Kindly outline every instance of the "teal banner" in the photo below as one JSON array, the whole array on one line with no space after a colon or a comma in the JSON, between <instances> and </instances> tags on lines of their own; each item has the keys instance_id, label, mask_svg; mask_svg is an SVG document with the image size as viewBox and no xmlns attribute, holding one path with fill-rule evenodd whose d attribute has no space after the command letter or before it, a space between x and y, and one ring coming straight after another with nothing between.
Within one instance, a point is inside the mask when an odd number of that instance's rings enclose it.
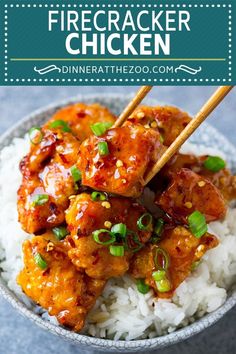
<instances>
[{"instance_id":1,"label":"teal banner","mask_svg":"<svg viewBox=\"0 0 236 354\"><path fill-rule=\"evenodd\" d=\"M235 23L236 13L236 0L200 0L173 1L135 0L104 0L56 1L52 0L32 1L1 0L0 7L1 26L0 65L0 85L142 85L232 85L236 83L236 65L235 61L236 39Z\"/></svg>"}]
</instances>

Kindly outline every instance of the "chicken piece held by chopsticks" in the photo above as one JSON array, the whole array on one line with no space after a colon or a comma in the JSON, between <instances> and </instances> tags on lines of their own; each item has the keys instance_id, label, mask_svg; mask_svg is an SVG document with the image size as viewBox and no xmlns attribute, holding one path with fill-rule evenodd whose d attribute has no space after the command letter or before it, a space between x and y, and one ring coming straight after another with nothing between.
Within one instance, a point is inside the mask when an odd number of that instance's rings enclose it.
<instances>
[{"instance_id":1,"label":"chicken piece held by chopsticks","mask_svg":"<svg viewBox=\"0 0 236 354\"><path fill-rule=\"evenodd\" d=\"M127 122L127 123L132 122L136 124L142 124L145 126L149 126L159 131L161 135L165 146L170 146L179 135L186 126L190 122L191 118L188 114L175 107L169 106L157 106L153 107L149 106L138 106L131 115Z\"/></svg>"},{"instance_id":2,"label":"chicken piece held by chopsticks","mask_svg":"<svg viewBox=\"0 0 236 354\"><path fill-rule=\"evenodd\" d=\"M152 129L148 129L139 124L128 124L128 125L108 130L107 132L100 136L91 136L81 144L77 166L82 175L82 184L90 187L94 189L129 197L136 197L141 194L143 187L143 179L145 174L163 153L164 148L160 140L160 136L158 132Z\"/></svg>"}]
</instances>

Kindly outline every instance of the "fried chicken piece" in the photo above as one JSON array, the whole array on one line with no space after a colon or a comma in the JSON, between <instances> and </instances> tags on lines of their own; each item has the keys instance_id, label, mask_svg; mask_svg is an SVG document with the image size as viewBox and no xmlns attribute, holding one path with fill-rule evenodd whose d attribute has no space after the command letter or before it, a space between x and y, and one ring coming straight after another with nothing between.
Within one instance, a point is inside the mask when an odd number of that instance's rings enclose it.
<instances>
[{"instance_id":1,"label":"fried chicken piece","mask_svg":"<svg viewBox=\"0 0 236 354\"><path fill-rule=\"evenodd\" d=\"M72 176L71 168L77 161L78 154L80 143L72 134L60 132L54 133L47 131L39 144L35 145L32 144L30 153L22 160L20 166L23 177L22 183L18 191L18 210L19 220L24 230L29 233L34 233L61 224L65 218L64 212L69 206L69 197L76 192L77 186Z\"/></svg>"},{"instance_id":2,"label":"fried chicken piece","mask_svg":"<svg viewBox=\"0 0 236 354\"><path fill-rule=\"evenodd\" d=\"M72 132L80 141L84 140L92 134L92 130L91 130L90 126L98 122L102 122L115 123L115 117L107 108L95 103L89 105L82 103L76 103L76 104L64 107L57 112L49 121L45 126L45 128L52 129L51 124L56 121L60 121L61 120L67 123L69 128Z\"/></svg>"},{"instance_id":3,"label":"fried chicken piece","mask_svg":"<svg viewBox=\"0 0 236 354\"><path fill-rule=\"evenodd\" d=\"M48 228L56 226L62 223L65 219L64 212L69 206L69 197L77 192L77 186L72 175L71 168L77 163L79 148L81 141L91 135L92 131L90 125L100 121L113 123L115 119L113 115L105 108L97 104L87 105L79 103L72 106L66 107L58 111L41 129L42 139L36 144L31 144L30 151L28 155L21 160L20 168L23 176L23 180L18 192L18 208L19 220L24 230L29 233L39 233ZM47 195L43 202L40 202L40 206L34 203L35 198Z\"/></svg>"},{"instance_id":4,"label":"fried chicken piece","mask_svg":"<svg viewBox=\"0 0 236 354\"><path fill-rule=\"evenodd\" d=\"M207 233L199 239L194 236L189 230L182 226L178 226L174 228L166 228L163 233L160 243L157 245L149 245L144 248L134 255L131 262L129 271L132 276L137 279L140 278L145 279L145 283L152 287L159 297L166 298L172 297L174 291L190 274L194 267L208 250L217 246L218 242L217 238L213 235ZM171 290L167 292L162 292L158 291L156 283L152 276L153 272L157 270L157 265L155 264L157 260L157 253L160 257L161 253L156 250L164 250L164 251L168 258L169 266L166 273L171 285ZM163 260L158 258L158 262L161 264Z\"/></svg>"},{"instance_id":5,"label":"fried chicken piece","mask_svg":"<svg viewBox=\"0 0 236 354\"><path fill-rule=\"evenodd\" d=\"M154 107L144 106L139 106L131 115L128 121L132 122L136 124L138 123L146 125L148 124L153 128L158 130L161 134L163 138L163 144L169 147L172 143L179 135L186 126L190 122L191 118L188 114L175 107L169 106L158 106Z\"/></svg>"},{"instance_id":6,"label":"fried chicken piece","mask_svg":"<svg viewBox=\"0 0 236 354\"><path fill-rule=\"evenodd\" d=\"M208 222L221 219L225 216L227 207L224 198L218 189L207 179L186 168L183 168L172 174L172 180L169 186L161 195L157 197L156 204L161 207L164 211L176 220L184 224L187 224L187 217L196 210L205 215L207 223Z\"/></svg>"},{"instance_id":7,"label":"fried chicken piece","mask_svg":"<svg viewBox=\"0 0 236 354\"><path fill-rule=\"evenodd\" d=\"M232 175L228 168L223 168L216 172L211 171L204 167L204 163L208 157L208 155L201 156L197 156L190 154L179 154L179 153L174 156L164 168L160 172L161 176L165 177L170 178L172 174L176 172L182 168L187 168L204 177L212 182L220 191L224 197L227 202L231 200L236 199L236 176Z\"/></svg>"},{"instance_id":8,"label":"fried chicken piece","mask_svg":"<svg viewBox=\"0 0 236 354\"><path fill-rule=\"evenodd\" d=\"M88 312L93 306L97 298L102 292L105 285L105 281L91 279L82 272L77 271L75 267L68 258L66 250L62 242L52 242L46 235L45 237L37 236L25 241L23 246L24 260L24 268L19 274L17 279L18 283L22 288L26 295L49 312L50 316L56 316L60 324L70 328L76 331L80 331L83 327L86 316Z\"/></svg>"},{"instance_id":9,"label":"fried chicken piece","mask_svg":"<svg viewBox=\"0 0 236 354\"><path fill-rule=\"evenodd\" d=\"M115 194L132 197L136 197L140 195L142 191L144 174L146 173L162 154L164 148L160 141L160 137L158 132L152 129L147 129L140 125L134 125L130 124L125 126L109 130L101 136L92 136L81 144L78 162L77 166L80 170L82 174L82 184L90 187L96 190L104 191ZM106 154L102 155L99 151L101 144L107 146L108 150Z\"/></svg>"},{"instance_id":10,"label":"fried chicken piece","mask_svg":"<svg viewBox=\"0 0 236 354\"><path fill-rule=\"evenodd\" d=\"M145 213L145 209L136 202L126 198L109 197L106 201L93 201L90 194L82 193L72 200L69 208L66 213L66 221L71 235L66 238L69 250L68 254L74 264L79 270L83 269L90 277L98 279L107 279L111 277L116 277L121 276L128 270L130 257L133 253L133 249L140 248L144 243L148 241L151 236L152 226L143 231L139 230L137 224L138 219ZM124 223L129 231L126 238L128 247L123 256L113 256L109 250L109 245L105 245L95 242L92 233L97 230L104 229L110 231L111 225ZM104 232L98 236L102 242L109 240L112 237ZM124 239L119 237L113 245L124 245Z\"/></svg>"}]
</instances>

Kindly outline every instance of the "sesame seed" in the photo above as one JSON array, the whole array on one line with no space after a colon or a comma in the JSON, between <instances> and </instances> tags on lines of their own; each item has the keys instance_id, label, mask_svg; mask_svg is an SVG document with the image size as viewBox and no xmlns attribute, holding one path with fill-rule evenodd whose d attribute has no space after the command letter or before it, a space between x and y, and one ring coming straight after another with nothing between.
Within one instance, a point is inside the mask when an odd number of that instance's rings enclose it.
<instances>
[{"instance_id":1,"label":"sesame seed","mask_svg":"<svg viewBox=\"0 0 236 354\"><path fill-rule=\"evenodd\" d=\"M46 248L47 252L52 251L54 247L54 244L51 242L48 243Z\"/></svg>"},{"instance_id":2,"label":"sesame seed","mask_svg":"<svg viewBox=\"0 0 236 354\"><path fill-rule=\"evenodd\" d=\"M223 186L226 180L226 178L225 177L221 177L220 180L220 182Z\"/></svg>"},{"instance_id":3,"label":"sesame seed","mask_svg":"<svg viewBox=\"0 0 236 354\"><path fill-rule=\"evenodd\" d=\"M199 187L201 187L205 186L206 182L204 181L199 181L198 184Z\"/></svg>"},{"instance_id":4,"label":"sesame seed","mask_svg":"<svg viewBox=\"0 0 236 354\"><path fill-rule=\"evenodd\" d=\"M64 152L64 148L60 145L56 147L56 151L59 153L60 153Z\"/></svg>"},{"instance_id":5,"label":"sesame seed","mask_svg":"<svg viewBox=\"0 0 236 354\"><path fill-rule=\"evenodd\" d=\"M184 205L189 209L191 209L193 205L192 204L191 202L186 202Z\"/></svg>"},{"instance_id":6,"label":"sesame seed","mask_svg":"<svg viewBox=\"0 0 236 354\"><path fill-rule=\"evenodd\" d=\"M71 195L69 198L69 200L72 200L76 198L76 195Z\"/></svg>"},{"instance_id":7,"label":"sesame seed","mask_svg":"<svg viewBox=\"0 0 236 354\"><path fill-rule=\"evenodd\" d=\"M117 160L116 165L118 167L122 167L123 166L123 162L121 160Z\"/></svg>"},{"instance_id":8,"label":"sesame seed","mask_svg":"<svg viewBox=\"0 0 236 354\"><path fill-rule=\"evenodd\" d=\"M195 255L197 258L201 258L204 254L205 246L203 245L199 245L196 250Z\"/></svg>"},{"instance_id":9,"label":"sesame seed","mask_svg":"<svg viewBox=\"0 0 236 354\"><path fill-rule=\"evenodd\" d=\"M113 224L109 221L105 221L104 224L105 227L110 229L112 225Z\"/></svg>"},{"instance_id":10,"label":"sesame seed","mask_svg":"<svg viewBox=\"0 0 236 354\"><path fill-rule=\"evenodd\" d=\"M145 117L145 113L143 111L139 111L137 114L137 118L140 119L144 118Z\"/></svg>"},{"instance_id":11,"label":"sesame seed","mask_svg":"<svg viewBox=\"0 0 236 354\"><path fill-rule=\"evenodd\" d=\"M201 251L205 249L205 246L201 244L197 247L197 251Z\"/></svg>"},{"instance_id":12,"label":"sesame seed","mask_svg":"<svg viewBox=\"0 0 236 354\"><path fill-rule=\"evenodd\" d=\"M127 182L126 179L122 179L122 183L125 184Z\"/></svg>"},{"instance_id":13,"label":"sesame seed","mask_svg":"<svg viewBox=\"0 0 236 354\"><path fill-rule=\"evenodd\" d=\"M111 208L111 204L109 202L105 201L103 203L102 201L102 206L107 209Z\"/></svg>"},{"instance_id":14,"label":"sesame seed","mask_svg":"<svg viewBox=\"0 0 236 354\"><path fill-rule=\"evenodd\" d=\"M150 128L149 124L145 124L144 127L144 128L149 129Z\"/></svg>"},{"instance_id":15,"label":"sesame seed","mask_svg":"<svg viewBox=\"0 0 236 354\"><path fill-rule=\"evenodd\" d=\"M157 126L158 126L156 121L152 121L151 126L153 128L157 128Z\"/></svg>"},{"instance_id":16,"label":"sesame seed","mask_svg":"<svg viewBox=\"0 0 236 354\"><path fill-rule=\"evenodd\" d=\"M57 133L57 137L58 139L62 139L63 137L64 136L60 133Z\"/></svg>"}]
</instances>

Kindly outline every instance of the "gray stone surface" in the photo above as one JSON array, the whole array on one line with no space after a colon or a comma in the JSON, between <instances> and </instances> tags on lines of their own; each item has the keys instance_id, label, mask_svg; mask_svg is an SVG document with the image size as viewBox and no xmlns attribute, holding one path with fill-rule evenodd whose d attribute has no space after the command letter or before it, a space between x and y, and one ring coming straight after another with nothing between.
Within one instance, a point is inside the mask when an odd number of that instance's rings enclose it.
<instances>
[{"instance_id":1,"label":"gray stone surface","mask_svg":"<svg viewBox=\"0 0 236 354\"><path fill-rule=\"evenodd\" d=\"M18 315L6 301L0 298L0 354L48 354L61 353L65 354L86 353L91 353L91 351L81 351L81 349L54 336L39 328L34 324ZM135 88L125 87L56 87L9 87L7 88L0 88L0 133L2 133L9 127L20 119L25 115L38 108L56 101L80 94L99 92L110 93L131 93ZM232 354L236 353L235 323L236 307L215 325L204 332L182 343L156 352L164 354L193 353L191 354L211 353L215 354L228 353ZM195 113L201 105L214 89L213 87L158 87L153 89L150 96L157 99L157 103L168 103L177 105L190 112ZM235 117L236 105L235 92L232 92L208 120L213 125L226 135L230 141L236 145L236 115Z\"/></svg>"}]
</instances>

